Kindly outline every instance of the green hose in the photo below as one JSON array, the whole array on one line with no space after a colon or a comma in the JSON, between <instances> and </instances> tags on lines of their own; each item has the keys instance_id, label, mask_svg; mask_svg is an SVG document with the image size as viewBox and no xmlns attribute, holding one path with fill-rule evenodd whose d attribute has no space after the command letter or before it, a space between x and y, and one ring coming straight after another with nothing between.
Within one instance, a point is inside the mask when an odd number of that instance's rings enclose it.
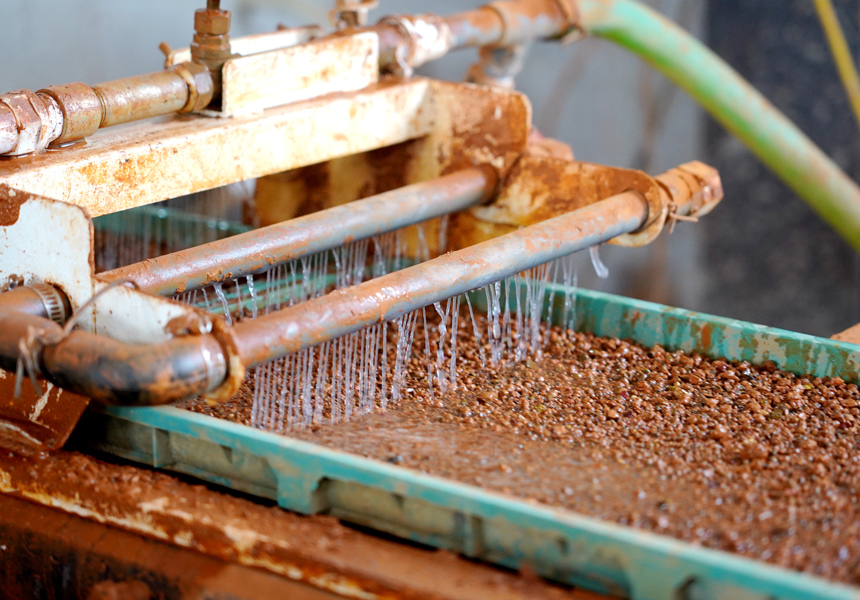
<instances>
[{"instance_id":1,"label":"green hose","mask_svg":"<svg viewBox=\"0 0 860 600\"><path fill-rule=\"evenodd\" d=\"M640 56L686 91L728 130L736 136L856 250L860 251L860 188L826 155L790 121L721 59L688 33L656 12L634 0L577 0L582 28L589 33L615 42Z\"/></svg>"}]
</instances>

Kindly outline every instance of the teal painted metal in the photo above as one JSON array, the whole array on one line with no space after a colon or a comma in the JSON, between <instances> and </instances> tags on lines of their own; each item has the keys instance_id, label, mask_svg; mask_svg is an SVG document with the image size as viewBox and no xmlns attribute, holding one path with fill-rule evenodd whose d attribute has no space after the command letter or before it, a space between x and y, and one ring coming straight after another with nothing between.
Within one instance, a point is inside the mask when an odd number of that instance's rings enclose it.
<instances>
[{"instance_id":1,"label":"teal painted metal","mask_svg":"<svg viewBox=\"0 0 860 600\"><path fill-rule=\"evenodd\" d=\"M277 501L284 508L304 513L324 512L403 537L513 568L527 564L546 577L599 591L644 600L677 598L860 599L860 590L627 527L615 525L387 464L171 407L150 408L112 408L88 413L78 429L78 442L153 466L191 474L203 479ZM856 346L581 289L577 303L577 328L598 334L630 338L647 345L660 344L669 349L693 350L734 360L773 361L786 370L824 375L839 375L856 381L860 366L860 350ZM564 288L553 286L550 298L557 309L564 303Z\"/></svg>"},{"instance_id":2,"label":"teal painted metal","mask_svg":"<svg viewBox=\"0 0 860 600\"><path fill-rule=\"evenodd\" d=\"M191 213L176 209L146 206L100 216L93 219L94 230L127 235L145 236L151 240L180 242L197 245L216 239L221 239L252 230L252 227L235 222ZM182 234L186 236L188 240L181 240Z\"/></svg>"}]
</instances>

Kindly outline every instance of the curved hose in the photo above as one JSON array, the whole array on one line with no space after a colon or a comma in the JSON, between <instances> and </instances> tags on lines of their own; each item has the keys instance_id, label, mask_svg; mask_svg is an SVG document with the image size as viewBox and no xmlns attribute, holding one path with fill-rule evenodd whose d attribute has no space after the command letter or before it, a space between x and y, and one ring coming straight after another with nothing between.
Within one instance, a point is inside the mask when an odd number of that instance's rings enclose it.
<instances>
[{"instance_id":1,"label":"curved hose","mask_svg":"<svg viewBox=\"0 0 860 600\"><path fill-rule=\"evenodd\" d=\"M582 28L587 32L610 40L637 54L686 91L721 124L738 138L796 193L848 243L860 252L860 188L825 154L789 120L719 57L687 32L636 0L576 0Z\"/></svg>"}]
</instances>

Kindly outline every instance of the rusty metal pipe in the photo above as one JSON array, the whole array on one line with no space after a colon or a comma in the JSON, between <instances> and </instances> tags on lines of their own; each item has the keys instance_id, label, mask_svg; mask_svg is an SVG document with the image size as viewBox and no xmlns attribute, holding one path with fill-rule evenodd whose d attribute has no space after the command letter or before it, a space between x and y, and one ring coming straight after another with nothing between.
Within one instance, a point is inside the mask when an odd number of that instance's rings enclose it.
<instances>
[{"instance_id":1,"label":"rusty metal pipe","mask_svg":"<svg viewBox=\"0 0 860 600\"><path fill-rule=\"evenodd\" d=\"M102 119L99 127L106 127L143 119L175 113L181 110L187 103L189 94L188 86L185 80L173 71L162 71L154 73L125 78L93 86L93 89L100 98L102 106Z\"/></svg>"},{"instance_id":2,"label":"rusty metal pipe","mask_svg":"<svg viewBox=\"0 0 860 600\"><path fill-rule=\"evenodd\" d=\"M470 47L501 46L520 46L535 40L556 38L566 35L576 24L576 13L574 4L568 0L501 0L476 9L441 18L430 14L407 16L387 16L370 29L380 36L380 66L389 69L415 68L452 50Z\"/></svg>"},{"instance_id":3,"label":"rusty metal pipe","mask_svg":"<svg viewBox=\"0 0 860 600\"><path fill-rule=\"evenodd\" d=\"M72 313L70 303L66 295L56 287L46 284L33 284L28 286L20 286L0 294L0 310L14 311L54 321L60 325L64 324Z\"/></svg>"},{"instance_id":4,"label":"rusty metal pipe","mask_svg":"<svg viewBox=\"0 0 860 600\"><path fill-rule=\"evenodd\" d=\"M211 102L214 93L212 74L206 66L189 63L183 63L164 71L121 79L92 86L81 83L73 83L50 87L36 92L21 90L0 95L0 154L20 155L43 150L50 144L61 144L87 138L100 128L163 115L201 110Z\"/></svg>"},{"instance_id":5,"label":"rusty metal pipe","mask_svg":"<svg viewBox=\"0 0 860 600\"><path fill-rule=\"evenodd\" d=\"M648 206L643 196L631 190L564 215L516 231L477 245L344 289L235 325L233 331L239 357L244 365L250 367L400 316L413 310L477 288L640 228L647 221Z\"/></svg>"},{"instance_id":6,"label":"rusty metal pipe","mask_svg":"<svg viewBox=\"0 0 860 600\"><path fill-rule=\"evenodd\" d=\"M176 337L160 344L151 345L122 343L104 336L78 331L71 334L59 344L47 346L42 353L42 369L48 379L63 388L105 403L125 405L157 405L205 394L219 387L227 378L227 362L223 349L215 337L210 335Z\"/></svg>"},{"instance_id":7,"label":"rusty metal pipe","mask_svg":"<svg viewBox=\"0 0 860 600\"><path fill-rule=\"evenodd\" d=\"M42 332L43 336L62 341L46 345L39 355L38 375L65 389L111 404L146 405L161 404L209 392L220 386L227 378L227 363L224 351L214 335L176 337L160 344L148 345L127 344L99 335L77 331L63 338L61 326L46 318L13 310L0 303L0 367L15 373L20 340L27 337L30 328Z\"/></svg>"},{"instance_id":8,"label":"rusty metal pipe","mask_svg":"<svg viewBox=\"0 0 860 600\"><path fill-rule=\"evenodd\" d=\"M474 10L453 15L445 18L452 35L452 47L457 48L503 45L518 45L541 39L554 38L565 34L571 28L571 14L564 10L563 0L506 0L486 5Z\"/></svg>"},{"instance_id":9,"label":"rusty metal pipe","mask_svg":"<svg viewBox=\"0 0 860 600\"><path fill-rule=\"evenodd\" d=\"M172 295L263 270L272 265L338 247L351 241L359 240L481 204L490 198L497 181L495 172L489 168L475 167L456 172L431 181L415 184L239 235L137 263L100 274L99 279L106 282L122 279L132 279L143 291L160 295Z\"/></svg>"},{"instance_id":10,"label":"rusty metal pipe","mask_svg":"<svg viewBox=\"0 0 860 600\"><path fill-rule=\"evenodd\" d=\"M240 364L249 367L346 334L492 282L640 228L648 219L648 205L641 193L630 191L556 218L539 223L489 241L347 289L236 325L232 331L231 351ZM64 337L61 327L49 319L8 309L0 298L0 367L14 372L21 342L35 329L44 344L37 349L37 374L63 388L105 403L132 405L161 404L211 392L228 381L228 356L218 337L212 334L176 337L160 344L127 344L96 334L76 331ZM36 311L35 298L21 291L21 305Z\"/></svg>"}]
</instances>

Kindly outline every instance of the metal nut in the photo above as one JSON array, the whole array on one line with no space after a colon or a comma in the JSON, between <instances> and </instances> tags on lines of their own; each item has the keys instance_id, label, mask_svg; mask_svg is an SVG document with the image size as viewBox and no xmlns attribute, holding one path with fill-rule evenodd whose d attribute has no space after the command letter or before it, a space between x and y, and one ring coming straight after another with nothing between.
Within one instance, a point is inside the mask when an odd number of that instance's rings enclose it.
<instances>
[{"instance_id":1,"label":"metal nut","mask_svg":"<svg viewBox=\"0 0 860 600\"><path fill-rule=\"evenodd\" d=\"M231 22L230 12L218 10L200 9L195 12L194 23L195 33L207 35L223 35L229 33Z\"/></svg>"},{"instance_id":2,"label":"metal nut","mask_svg":"<svg viewBox=\"0 0 860 600\"><path fill-rule=\"evenodd\" d=\"M0 105L0 155L12 150L16 147L18 139L18 132L16 120L10 109L4 105Z\"/></svg>"},{"instance_id":3,"label":"metal nut","mask_svg":"<svg viewBox=\"0 0 860 600\"><path fill-rule=\"evenodd\" d=\"M95 133L101 125L103 117L103 106L98 94L88 85L81 83L72 83L58 86L54 86L38 91L37 94L54 98L63 114L63 127L59 136L53 143L68 142L83 139Z\"/></svg>"},{"instance_id":4,"label":"metal nut","mask_svg":"<svg viewBox=\"0 0 860 600\"><path fill-rule=\"evenodd\" d=\"M188 86L189 93L186 105L178 112L183 113L198 111L207 107L212 100L214 89L212 74L207 66L195 63L185 62L174 66L171 70L182 78Z\"/></svg>"},{"instance_id":5,"label":"metal nut","mask_svg":"<svg viewBox=\"0 0 860 600\"><path fill-rule=\"evenodd\" d=\"M0 95L0 107L5 106L12 114L15 120L18 133L17 142L12 150L6 154L12 155L21 155L43 150L55 139L59 136L63 126L63 117L60 108L52 98L38 95L29 90L19 90Z\"/></svg>"}]
</instances>

